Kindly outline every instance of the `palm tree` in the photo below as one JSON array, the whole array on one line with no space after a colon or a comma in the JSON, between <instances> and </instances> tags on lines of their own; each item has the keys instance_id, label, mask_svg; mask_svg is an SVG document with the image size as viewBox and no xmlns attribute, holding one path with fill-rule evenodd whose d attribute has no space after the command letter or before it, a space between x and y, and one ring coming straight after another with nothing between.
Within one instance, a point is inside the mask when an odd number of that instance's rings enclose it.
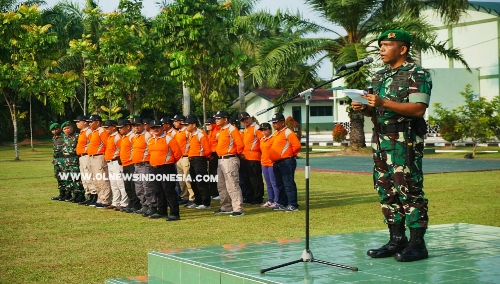
<instances>
[{"instance_id":1,"label":"palm tree","mask_svg":"<svg viewBox=\"0 0 500 284\"><path fill-rule=\"evenodd\" d=\"M412 55L417 51L437 53L451 59L458 60L468 68L467 64L458 50L446 47L446 42L436 42L436 35L433 31L432 26L423 19L415 16L416 9L422 7L419 2L442 4L438 7L443 15L450 15L450 19L456 19L453 13L460 14L461 8L454 5L446 6L447 0L425 1L411 0L407 1L379 0L354 0L350 1L334 0L305 0L316 13L331 24L331 27L316 25L316 30L328 32L336 34L337 38L295 38L276 45L274 49L267 50L267 55L262 57L253 73L259 81L273 75L276 69L288 70L300 62L305 62L313 60L312 70L317 70L320 61L327 58L336 66L359 60L369 55L378 58L378 47L374 44L378 35L387 29L404 29L413 35L413 42ZM351 125L350 146L353 150L366 146L363 128L364 118L360 113L350 112ZM344 82L346 87L363 89L367 88L368 80L372 70L365 66L358 72L345 78ZM279 21L288 22L292 25L313 27L314 23L304 20L299 16L283 14L275 16ZM338 25L344 29L345 34L341 34L332 28ZM276 21L276 19L262 19L263 22Z\"/></svg>"}]
</instances>

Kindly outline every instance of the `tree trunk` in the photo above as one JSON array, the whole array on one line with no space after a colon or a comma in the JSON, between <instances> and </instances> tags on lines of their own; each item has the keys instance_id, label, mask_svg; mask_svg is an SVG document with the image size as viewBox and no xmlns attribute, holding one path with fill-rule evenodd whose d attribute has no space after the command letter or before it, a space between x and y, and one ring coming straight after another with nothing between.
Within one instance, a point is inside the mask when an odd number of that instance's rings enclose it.
<instances>
[{"instance_id":1,"label":"tree trunk","mask_svg":"<svg viewBox=\"0 0 500 284\"><path fill-rule=\"evenodd\" d=\"M245 88L244 75L244 71L240 68L242 67L238 67L239 83L239 96L240 112L244 112L246 110L245 95Z\"/></svg>"},{"instance_id":2,"label":"tree trunk","mask_svg":"<svg viewBox=\"0 0 500 284\"><path fill-rule=\"evenodd\" d=\"M83 110L83 115L86 115L87 109L87 80L85 76L84 77L84 93ZM84 67L85 69L85 66Z\"/></svg>"},{"instance_id":3,"label":"tree trunk","mask_svg":"<svg viewBox=\"0 0 500 284\"><path fill-rule=\"evenodd\" d=\"M361 147L366 147L366 144L364 130L364 116L361 112L355 111L351 111L349 114L351 124L350 127L350 145L349 145L352 150L357 150Z\"/></svg>"},{"instance_id":4,"label":"tree trunk","mask_svg":"<svg viewBox=\"0 0 500 284\"><path fill-rule=\"evenodd\" d=\"M33 133L32 116L32 95L30 95L29 100L29 105L30 111L29 109L30 115L30 139L31 151L34 151L33 138Z\"/></svg>"},{"instance_id":5,"label":"tree trunk","mask_svg":"<svg viewBox=\"0 0 500 284\"><path fill-rule=\"evenodd\" d=\"M188 116L190 113L190 93L189 88L185 86L185 82L183 82L183 114L184 116ZM205 108L203 110L204 114L203 114L205 118ZM205 105L203 106L205 107Z\"/></svg>"}]
</instances>

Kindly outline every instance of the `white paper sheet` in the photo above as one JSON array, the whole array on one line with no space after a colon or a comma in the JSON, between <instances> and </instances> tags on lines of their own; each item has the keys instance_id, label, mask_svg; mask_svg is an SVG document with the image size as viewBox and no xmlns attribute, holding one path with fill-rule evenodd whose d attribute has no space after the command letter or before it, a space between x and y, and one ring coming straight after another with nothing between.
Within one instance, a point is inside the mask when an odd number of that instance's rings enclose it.
<instances>
[{"instance_id":1,"label":"white paper sheet","mask_svg":"<svg viewBox=\"0 0 500 284\"><path fill-rule=\"evenodd\" d=\"M361 96L365 94L365 92L364 90L352 89L347 89L343 90L343 93L348 96L354 101L360 102L363 104L368 104L368 102L365 98L361 97Z\"/></svg>"}]
</instances>

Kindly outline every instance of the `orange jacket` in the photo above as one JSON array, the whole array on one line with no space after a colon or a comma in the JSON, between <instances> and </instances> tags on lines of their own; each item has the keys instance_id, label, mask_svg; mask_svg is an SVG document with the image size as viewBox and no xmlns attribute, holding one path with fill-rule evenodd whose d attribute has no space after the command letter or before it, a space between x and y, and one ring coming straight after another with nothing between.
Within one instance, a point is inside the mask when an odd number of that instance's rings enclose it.
<instances>
[{"instance_id":1,"label":"orange jacket","mask_svg":"<svg viewBox=\"0 0 500 284\"><path fill-rule=\"evenodd\" d=\"M132 159L132 140L135 135L132 131L131 131L124 136L123 136L121 141L120 148L120 159L123 167L124 166L128 166L133 164Z\"/></svg>"},{"instance_id":2,"label":"orange jacket","mask_svg":"<svg viewBox=\"0 0 500 284\"><path fill-rule=\"evenodd\" d=\"M149 140L150 138L151 140L151 135L148 131L144 130L143 132L139 134L135 134L135 135L132 139L132 161L134 164L144 162L149 162L150 160L150 154L148 150L147 144Z\"/></svg>"},{"instance_id":3,"label":"orange jacket","mask_svg":"<svg viewBox=\"0 0 500 284\"><path fill-rule=\"evenodd\" d=\"M220 127L215 124L211 124L211 129L212 129L208 135L209 141L211 147L211 151L214 152L216 152L218 142L217 137L218 132L219 134L220 128Z\"/></svg>"},{"instance_id":4,"label":"orange jacket","mask_svg":"<svg viewBox=\"0 0 500 284\"><path fill-rule=\"evenodd\" d=\"M175 135L175 139L177 142L182 151L182 156L186 156L188 155L189 147L188 138L189 134L186 130L186 127L183 128L177 131L177 134Z\"/></svg>"},{"instance_id":5,"label":"orange jacket","mask_svg":"<svg viewBox=\"0 0 500 284\"><path fill-rule=\"evenodd\" d=\"M177 133L178 131L174 128L172 126L166 134L171 137L174 138L175 138L175 136Z\"/></svg>"},{"instance_id":6,"label":"orange jacket","mask_svg":"<svg viewBox=\"0 0 500 284\"><path fill-rule=\"evenodd\" d=\"M108 136L106 146L106 150L104 156L106 157L104 157L106 161L110 161L120 156L120 146L122 138L120 134L116 132Z\"/></svg>"},{"instance_id":7,"label":"orange jacket","mask_svg":"<svg viewBox=\"0 0 500 284\"><path fill-rule=\"evenodd\" d=\"M87 149L90 143L90 139L92 132L90 128L88 127L86 127L86 128L80 131L80 134L78 138L76 149L76 153L77 155L81 155L85 153L87 153Z\"/></svg>"},{"instance_id":8,"label":"orange jacket","mask_svg":"<svg viewBox=\"0 0 500 284\"><path fill-rule=\"evenodd\" d=\"M227 155L232 155L241 154L243 150L244 146L239 130L235 127L229 124L222 128L217 135L218 142L216 152L219 157Z\"/></svg>"},{"instance_id":9,"label":"orange jacket","mask_svg":"<svg viewBox=\"0 0 500 284\"><path fill-rule=\"evenodd\" d=\"M90 155L104 154L106 149L106 144L108 136L107 132L101 127L100 127L93 131L92 132L89 145L87 149L87 153Z\"/></svg>"},{"instance_id":10,"label":"orange jacket","mask_svg":"<svg viewBox=\"0 0 500 284\"><path fill-rule=\"evenodd\" d=\"M148 148L151 155L150 158L150 166L158 166L166 164L173 164L177 162L182 156L182 152L178 144L175 139L164 133L158 137L154 137L148 140Z\"/></svg>"},{"instance_id":11,"label":"orange jacket","mask_svg":"<svg viewBox=\"0 0 500 284\"><path fill-rule=\"evenodd\" d=\"M274 139L269 154L270 159L275 162L283 159L295 156L300 152L301 144L296 134L291 130L285 127L281 130L277 131L273 134Z\"/></svg>"},{"instance_id":12,"label":"orange jacket","mask_svg":"<svg viewBox=\"0 0 500 284\"><path fill-rule=\"evenodd\" d=\"M255 122L250 125L244 129L243 136L244 147L243 154L245 160L259 161L261 160L261 156L260 141L264 134L259 130L260 127Z\"/></svg>"},{"instance_id":13,"label":"orange jacket","mask_svg":"<svg viewBox=\"0 0 500 284\"><path fill-rule=\"evenodd\" d=\"M270 152L274 139L273 135L268 136L270 137L262 137L260 140L260 149L262 154L261 157L261 165L264 166L268 167L273 166L273 162L270 158L269 156Z\"/></svg>"},{"instance_id":14,"label":"orange jacket","mask_svg":"<svg viewBox=\"0 0 500 284\"><path fill-rule=\"evenodd\" d=\"M202 130L198 129L192 133L190 133L189 138L189 146L188 157L204 156L208 158L210 157L212 152L207 134Z\"/></svg>"}]
</instances>

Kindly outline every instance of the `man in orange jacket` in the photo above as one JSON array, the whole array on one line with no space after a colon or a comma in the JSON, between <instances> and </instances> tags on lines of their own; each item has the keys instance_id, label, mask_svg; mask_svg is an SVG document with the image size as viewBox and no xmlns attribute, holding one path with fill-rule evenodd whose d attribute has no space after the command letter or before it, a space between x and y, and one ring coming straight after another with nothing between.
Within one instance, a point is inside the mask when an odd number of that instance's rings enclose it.
<instances>
[{"instance_id":1,"label":"man in orange jacket","mask_svg":"<svg viewBox=\"0 0 500 284\"><path fill-rule=\"evenodd\" d=\"M241 189L239 185L239 170L240 162L238 155L242 153L244 145L238 129L229 123L229 114L225 111L218 111L215 116L217 125L221 127L220 131L217 136L218 142L216 151L219 158L218 169L218 190L220 198L221 208L213 213L216 214L232 214L229 216L236 217L243 216L243 199Z\"/></svg>"},{"instance_id":2,"label":"man in orange jacket","mask_svg":"<svg viewBox=\"0 0 500 284\"><path fill-rule=\"evenodd\" d=\"M294 179L294 174L297 166L296 157L301 149L301 144L296 134L291 130L286 127L284 115L280 113L275 113L272 118L271 121L275 130L273 137L273 143L270 149L269 158L274 162L273 169L275 174L276 182L280 194L279 201L280 206L279 206L273 210L283 210L286 212L291 212L298 211L297 188Z\"/></svg>"},{"instance_id":3,"label":"man in orange jacket","mask_svg":"<svg viewBox=\"0 0 500 284\"><path fill-rule=\"evenodd\" d=\"M182 157L182 152L175 139L167 135L163 128L161 120L151 120L150 127L153 137L148 142L148 147L150 154L150 162L155 179L153 182L154 191L157 202L158 211L148 217L152 219L166 218L166 221L175 221L180 220L180 213L177 193L175 191L175 181L174 176L176 172L175 167L175 163ZM170 215L168 215L168 208L170 208Z\"/></svg>"},{"instance_id":4,"label":"man in orange jacket","mask_svg":"<svg viewBox=\"0 0 500 284\"><path fill-rule=\"evenodd\" d=\"M109 180L113 197L112 200L112 204L104 208L107 209L116 209L120 210L128 206L129 200L125 188L123 177L123 169L120 160L120 156L122 137L117 130L117 122L114 120L107 120L102 127L106 129L108 136L104 157L108 165Z\"/></svg>"},{"instance_id":5,"label":"man in orange jacket","mask_svg":"<svg viewBox=\"0 0 500 284\"><path fill-rule=\"evenodd\" d=\"M262 132L259 129L259 125L253 121L251 116L246 112L240 112L239 117L240 121L245 127L243 134L244 149L241 155L241 165L244 172L243 177L243 182L246 188L246 196L244 196L245 202L252 205L263 204L264 186L262 177L261 158L260 141L263 136Z\"/></svg>"},{"instance_id":6,"label":"man in orange jacket","mask_svg":"<svg viewBox=\"0 0 500 284\"><path fill-rule=\"evenodd\" d=\"M187 118L183 124L186 125L186 130L189 134L189 146L188 155L190 166L189 173L192 180L191 184L195 197L194 203L197 205L195 209L210 209L211 198L208 186L207 178L209 178L207 170L207 161L212 158L209 140L207 134L202 130L197 128L196 123L197 122L195 118Z\"/></svg>"},{"instance_id":7,"label":"man in orange jacket","mask_svg":"<svg viewBox=\"0 0 500 284\"><path fill-rule=\"evenodd\" d=\"M208 136L209 141L212 153L210 158L208 162L209 166L208 167L208 174L212 176L217 176L218 160L218 156L216 150L218 142L217 135L220 131L220 127L216 125L216 121L214 117L209 117L205 123L206 130L209 131ZM214 200L219 200L219 194L217 188L217 181L209 181L209 191L211 196L214 196Z\"/></svg>"},{"instance_id":8,"label":"man in orange jacket","mask_svg":"<svg viewBox=\"0 0 500 284\"><path fill-rule=\"evenodd\" d=\"M104 154L106 149L106 144L108 136L107 132L101 127L102 121L101 117L98 115L91 115L87 121L89 122L92 133L87 152L90 158L90 163L92 171L94 185L97 191L97 199L95 204L90 203L89 206L94 206L97 208L103 208L111 204L111 192L109 180L107 180L108 170L107 164L104 158Z\"/></svg>"},{"instance_id":9,"label":"man in orange jacket","mask_svg":"<svg viewBox=\"0 0 500 284\"><path fill-rule=\"evenodd\" d=\"M81 205L87 205L93 202L95 203L97 199L97 192L92 181L92 175L90 163L90 158L88 155L88 147L90 143L92 132L87 121L87 117L83 115L79 115L74 121L77 127L80 131L80 135L79 135L76 149L76 153L79 157L79 164L80 172L82 176L81 178L82 184L85 190L85 194L87 194L87 199L84 201L78 203Z\"/></svg>"},{"instance_id":10,"label":"man in orange jacket","mask_svg":"<svg viewBox=\"0 0 500 284\"><path fill-rule=\"evenodd\" d=\"M122 137L120 152L120 159L122 164L123 170L123 174L128 176L124 180L124 184L126 193L129 200L127 207L119 210L119 211L127 213L132 213L136 211L141 209L141 203L136 193L135 188L135 184L131 176L135 173L135 168L134 164L132 160L132 141L135 136L134 132L133 132L130 120L126 119L119 119L117 127Z\"/></svg>"},{"instance_id":11,"label":"man in orange jacket","mask_svg":"<svg viewBox=\"0 0 500 284\"><path fill-rule=\"evenodd\" d=\"M145 130L143 122L141 118L133 118L131 123L135 134L132 140L132 161L135 166L135 174L139 175L142 177L149 176L152 172L150 164L150 155L148 147L148 142L152 136L149 132ZM142 208L134 213L138 214L142 214L142 216L147 217L157 212L157 208L156 199L153 193L153 184L147 179L142 178L135 180L135 188L137 197L141 200Z\"/></svg>"}]
</instances>

